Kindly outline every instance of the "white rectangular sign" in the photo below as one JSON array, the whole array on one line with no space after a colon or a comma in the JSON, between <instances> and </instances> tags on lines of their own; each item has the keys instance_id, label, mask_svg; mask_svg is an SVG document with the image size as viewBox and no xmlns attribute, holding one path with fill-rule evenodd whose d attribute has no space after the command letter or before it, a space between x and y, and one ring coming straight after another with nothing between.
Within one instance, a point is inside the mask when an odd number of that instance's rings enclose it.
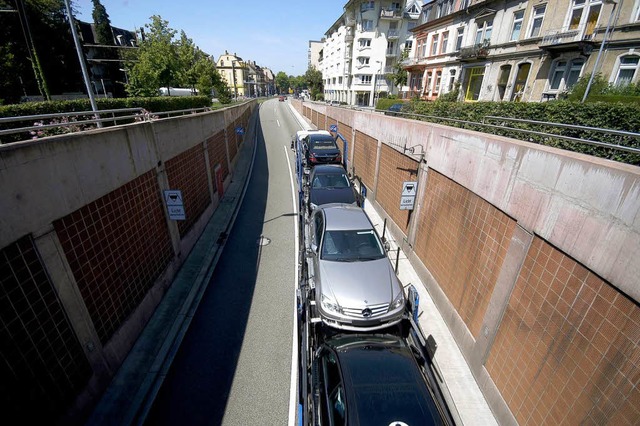
<instances>
[{"instance_id":1,"label":"white rectangular sign","mask_svg":"<svg viewBox=\"0 0 640 426\"><path fill-rule=\"evenodd\" d=\"M400 202L400 210L413 210L414 208L415 196L402 196Z\"/></svg>"},{"instance_id":2,"label":"white rectangular sign","mask_svg":"<svg viewBox=\"0 0 640 426\"><path fill-rule=\"evenodd\" d=\"M164 193L165 202L170 220L186 220L186 216L183 203L182 195L180 190L165 190Z\"/></svg>"},{"instance_id":3,"label":"white rectangular sign","mask_svg":"<svg viewBox=\"0 0 640 426\"><path fill-rule=\"evenodd\" d=\"M403 184L402 196L413 196L415 197L417 193L417 181L405 181Z\"/></svg>"}]
</instances>

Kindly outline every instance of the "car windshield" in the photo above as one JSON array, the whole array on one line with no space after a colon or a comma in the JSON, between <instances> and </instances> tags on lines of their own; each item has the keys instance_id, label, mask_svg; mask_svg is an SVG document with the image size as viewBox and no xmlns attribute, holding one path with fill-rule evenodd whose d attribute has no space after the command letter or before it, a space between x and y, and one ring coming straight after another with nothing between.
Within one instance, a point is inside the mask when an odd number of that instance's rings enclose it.
<instances>
[{"instance_id":1,"label":"car windshield","mask_svg":"<svg viewBox=\"0 0 640 426\"><path fill-rule=\"evenodd\" d=\"M315 149L336 149L336 145L334 141L331 139L327 139L329 140L319 140L313 141L310 143L312 148Z\"/></svg>"},{"instance_id":2,"label":"car windshield","mask_svg":"<svg viewBox=\"0 0 640 426\"><path fill-rule=\"evenodd\" d=\"M349 181L347 177L343 172L338 174L319 174L314 177L312 183L312 188L322 188L329 189L348 188L350 185Z\"/></svg>"},{"instance_id":3,"label":"car windshield","mask_svg":"<svg viewBox=\"0 0 640 426\"><path fill-rule=\"evenodd\" d=\"M321 257L324 260L349 262L354 261L358 261L373 260L383 258L385 255L383 248L373 230L336 230L334 231L326 231L323 238Z\"/></svg>"}]
</instances>

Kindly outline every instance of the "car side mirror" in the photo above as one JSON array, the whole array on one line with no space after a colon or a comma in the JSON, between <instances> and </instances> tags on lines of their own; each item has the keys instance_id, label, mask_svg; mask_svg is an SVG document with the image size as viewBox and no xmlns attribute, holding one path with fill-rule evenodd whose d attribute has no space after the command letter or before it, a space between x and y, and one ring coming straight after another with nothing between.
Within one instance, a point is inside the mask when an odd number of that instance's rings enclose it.
<instances>
[{"instance_id":1,"label":"car side mirror","mask_svg":"<svg viewBox=\"0 0 640 426\"><path fill-rule=\"evenodd\" d=\"M318 245L314 243L311 243L311 249L313 253L317 253L318 249Z\"/></svg>"},{"instance_id":2,"label":"car side mirror","mask_svg":"<svg viewBox=\"0 0 640 426\"><path fill-rule=\"evenodd\" d=\"M426 340L426 350L429 360L433 360L435 353L437 349L437 344L433 336L434 335L429 335Z\"/></svg>"},{"instance_id":3,"label":"car side mirror","mask_svg":"<svg viewBox=\"0 0 640 426\"><path fill-rule=\"evenodd\" d=\"M385 240L384 239L383 244L384 249L386 252L390 251L390 245L389 241Z\"/></svg>"}]
</instances>

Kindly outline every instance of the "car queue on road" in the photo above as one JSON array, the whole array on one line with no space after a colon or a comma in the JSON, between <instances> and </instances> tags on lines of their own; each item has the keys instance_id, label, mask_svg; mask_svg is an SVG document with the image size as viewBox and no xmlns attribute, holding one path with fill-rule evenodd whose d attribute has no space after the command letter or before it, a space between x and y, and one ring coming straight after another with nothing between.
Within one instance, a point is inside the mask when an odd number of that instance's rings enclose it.
<instances>
[{"instance_id":1,"label":"car queue on road","mask_svg":"<svg viewBox=\"0 0 640 426\"><path fill-rule=\"evenodd\" d=\"M434 356L437 345L432 336L425 337L418 323L418 293L412 285L403 286L396 274L387 255L389 245L378 235L362 206L365 199L356 191L353 179L343 164L348 155L348 142L335 131L309 130L296 132L290 145L295 153L298 193L300 249L297 296L299 361L298 425L455 425L455 411L449 408L450 399Z\"/></svg>"}]
</instances>

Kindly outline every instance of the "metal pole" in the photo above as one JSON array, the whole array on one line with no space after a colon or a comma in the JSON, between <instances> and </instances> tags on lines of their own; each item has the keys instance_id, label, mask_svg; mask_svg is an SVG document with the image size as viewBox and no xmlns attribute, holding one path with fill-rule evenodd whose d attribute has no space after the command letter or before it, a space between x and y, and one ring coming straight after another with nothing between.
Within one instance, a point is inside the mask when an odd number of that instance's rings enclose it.
<instances>
[{"instance_id":1,"label":"metal pole","mask_svg":"<svg viewBox=\"0 0 640 426\"><path fill-rule=\"evenodd\" d=\"M69 0L65 0L66 7L70 25L73 38L81 68L85 85L91 104L92 110L95 114L97 118L100 118L97 106L91 85L89 79L88 73L79 41L75 25L75 21L72 14L70 5ZM97 121L97 127L101 128L102 126L101 122Z\"/></svg>"},{"instance_id":2,"label":"metal pole","mask_svg":"<svg viewBox=\"0 0 640 426\"><path fill-rule=\"evenodd\" d=\"M618 3L613 0L613 6L608 22L599 50L598 54L595 61L593 69L582 99L580 103L584 103L588 95L594 78L597 71L597 69L603 50L613 19ZM622 3L622 0L619 1Z\"/></svg>"}]
</instances>

